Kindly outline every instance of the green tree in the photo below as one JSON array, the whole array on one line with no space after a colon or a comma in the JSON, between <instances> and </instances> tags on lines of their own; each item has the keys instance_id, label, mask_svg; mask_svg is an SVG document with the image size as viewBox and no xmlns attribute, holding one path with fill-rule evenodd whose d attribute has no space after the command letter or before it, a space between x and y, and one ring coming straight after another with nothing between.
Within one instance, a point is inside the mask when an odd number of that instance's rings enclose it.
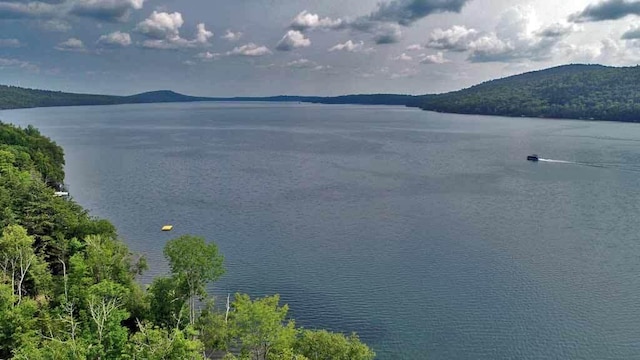
<instances>
[{"instance_id":1,"label":"green tree","mask_svg":"<svg viewBox=\"0 0 640 360\"><path fill-rule=\"evenodd\" d=\"M332 333L325 330L301 330L295 344L294 348L296 352L304 355L310 360L371 360L375 357L375 353L369 348L361 342L357 335L353 334L347 337L339 333Z\"/></svg>"},{"instance_id":2,"label":"green tree","mask_svg":"<svg viewBox=\"0 0 640 360\"><path fill-rule=\"evenodd\" d=\"M188 289L186 289L185 284L174 277L159 277L154 279L147 292L149 300L149 307L150 318L154 324L166 329L175 328L182 328L189 322L187 305L188 295Z\"/></svg>"},{"instance_id":3,"label":"green tree","mask_svg":"<svg viewBox=\"0 0 640 360\"><path fill-rule=\"evenodd\" d=\"M147 324L139 323L138 326L139 330L136 334L132 335L123 357L124 359L139 360L194 360L203 359L203 352L204 348L202 344L199 340L189 340L193 332L190 327L183 331L176 328L169 330L151 326Z\"/></svg>"},{"instance_id":4,"label":"green tree","mask_svg":"<svg viewBox=\"0 0 640 360\"><path fill-rule=\"evenodd\" d=\"M206 284L214 281L224 274L223 260L223 256L219 254L217 246L213 243L207 244L202 237L185 235L171 240L165 245L164 254L168 261L171 271L178 279L186 284L189 307L189 324L194 325L196 316L196 297L202 298L206 297L206 293L205 288Z\"/></svg>"},{"instance_id":5,"label":"green tree","mask_svg":"<svg viewBox=\"0 0 640 360\"><path fill-rule=\"evenodd\" d=\"M47 265L41 257L36 254L33 247L34 241L33 237L29 236L24 228L18 225L10 225L3 230L0 239L0 268L16 296L16 303L19 305L25 295L30 293L35 296L35 287L42 285L49 280L49 275L46 269ZM27 282L31 283L31 287L27 287Z\"/></svg>"},{"instance_id":6,"label":"green tree","mask_svg":"<svg viewBox=\"0 0 640 360\"><path fill-rule=\"evenodd\" d=\"M239 346L243 354L248 355L254 360L265 360L282 353L293 346L296 331L294 321L286 320L288 305L279 306L279 295L261 298L252 301L247 294L236 294L233 303L233 310L230 315L230 332L237 346Z\"/></svg>"}]
</instances>

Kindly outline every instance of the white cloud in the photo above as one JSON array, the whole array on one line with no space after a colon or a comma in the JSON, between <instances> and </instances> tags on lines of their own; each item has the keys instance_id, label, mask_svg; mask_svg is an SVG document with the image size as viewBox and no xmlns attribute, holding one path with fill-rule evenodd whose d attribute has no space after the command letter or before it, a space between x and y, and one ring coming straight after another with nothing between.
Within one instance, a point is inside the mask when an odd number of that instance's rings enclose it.
<instances>
[{"instance_id":1,"label":"white cloud","mask_svg":"<svg viewBox=\"0 0 640 360\"><path fill-rule=\"evenodd\" d=\"M234 32L229 29L227 29L225 34L222 36L220 37L228 41L234 42L239 40L243 35L243 33L238 31L239 32Z\"/></svg>"},{"instance_id":2,"label":"white cloud","mask_svg":"<svg viewBox=\"0 0 640 360\"><path fill-rule=\"evenodd\" d=\"M401 55L394 57L392 57L392 60L403 61L412 61L413 59L413 58L405 53L402 53Z\"/></svg>"},{"instance_id":3,"label":"white cloud","mask_svg":"<svg viewBox=\"0 0 640 360\"><path fill-rule=\"evenodd\" d=\"M204 23L200 23L198 24L197 25L197 29L195 37L195 42L202 44L208 44L208 40L212 37L214 36L213 32L207 30Z\"/></svg>"},{"instance_id":4,"label":"white cloud","mask_svg":"<svg viewBox=\"0 0 640 360\"><path fill-rule=\"evenodd\" d=\"M232 50L224 54L227 56L237 56L254 57L258 57L267 55L272 54L271 50L264 46L259 46L253 43L249 43L242 46L236 47Z\"/></svg>"},{"instance_id":5,"label":"white cloud","mask_svg":"<svg viewBox=\"0 0 640 360\"><path fill-rule=\"evenodd\" d=\"M455 25L448 29L444 30L440 28L433 30L428 39L426 47L430 48L447 50L452 51L465 51L469 49L469 44L479 35L477 30L468 28L464 26Z\"/></svg>"},{"instance_id":6,"label":"white cloud","mask_svg":"<svg viewBox=\"0 0 640 360\"><path fill-rule=\"evenodd\" d=\"M535 61L548 60L553 54L553 48L564 38L576 31L580 30L579 26L560 22L545 26L540 26L533 8L525 6L515 6L504 11L493 32L482 32L465 26L457 25L445 30L439 28L432 31L425 46L429 48L457 52L467 52L469 60L473 62L496 62Z\"/></svg>"},{"instance_id":7,"label":"white cloud","mask_svg":"<svg viewBox=\"0 0 640 360\"><path fill-rule=\"evenodd\" d=\"M249 43L244 45L236 47L232 50L228 51L224 53L213 53L208 51L199 53L194 57L204 62L221 59L223 57L258 57L267 55L272 54L271 50L264 46L260 46L253 43Z\"/></svg>"},{"instance_id":8,"label":"white cloud","mask_svg":"<svg viewBox=\"0 0 640 360\"><path fill-rule=\"evenodd\" d=\"M289 62L285 65L286 67L295 68L307 68L316 67L317 65L316 63L310 60L303 58L295 60Z\"/></svg>"},{"instance_id":9,"label":"white cloud","mask_svg":"<svg viewBox=\"0 0 640 360\"><path fill-rule=\"evenodd\" d=\"M300 31L304 31L318 29L338 29L344 26L344 22L342 19L331 19L327 17L321 18L319 15L310 13L306 10L304 10L297 15L292 21L289 28Z\"/></svg>"},{"instance_id":10,"label":"white cloud","mask_svg":"<svg viewBox=\"0 0 640 360\"><path fill-rule=\"evenodd\" d=\"M65 41L60 43L56 46L55 45L55 49L60 51L79 52L83 52L87 51L82 41L76 38L70 38Z\"/></svg>"},{"instance_id":11,"label":"white cloud","mask_svg":"<svg viewBox=\"0 0 640 360\"><path fill-rule=\"evenodd\" d=\"M558 46L557 52L567 57L570 61L575 62L593 63L594 62L613 65L637 65L638 51L639 49L633 46L626 46L624 41L609 38L605 38L597 43L582 44L580 45L563 43Z\"/></svg>"},{"instance_id":12,"label":"white cloud","mask_svg":"<svg viewBox=\"0 0 640 360\"><path fill-rule=\"evenodd\" d=\"M407 52L408 51L419 51L423 49L424 49L422 45L418 44L413 44L406 47Z\"/></svg>"},{"instance_id":13,"label":"white cloud","mask_svg":"<svg viewBox=\"0 0 640 360\"><path fill-rule=\"evenodd\" d=\"M103 35L98 39L97 44L107 47L126 47L132 44L130 34L118 31L114 32L109 34Z\"/></svg>"},{"instance_id":14,"label":"white cloud","mask_svg":"<svg viewBox=\"0 0 640 360\"><path fill-rule=\"evenodd\" d=\"M213 37L213 33L205 28L205 24L201 23L197 24L196 31L194 39L190 40L185 39L180 36L180 29L183 25L184 21L181 13L177 12L172 13L152 11L154 12L146 19L138 24L135 29L149 38L142 43L143 47L154 49L176 49L206 46L210 45L208 40Z\"/></svg>"},{"instance_id":15,"label":"white cloud","mask_svg":"<svg viewBox=\"0 0 640 360\"><path fill-rule=\"evenodd\" d=\"M296 48L307 47L311 45L311 41L307 38L300 31L294 30L289 30L277 44L275 49L282 51L290 51Z\"/></svg>"},{"instance_id":16,"label":"white cloud","mask_svg":"<svg viewBox=\"0 0 640 360\"><path fill-rule=\"evenodd\" d=\"M14 48L21 47L23 44L17 39L11 38L7 38L9 39L0 39L0 48Z\"/></svg>"},{"instance_id":17,"label":"white cloud","mask_svg":"<svg viewBox=\"0 0 640 360\"><path fill-rule=\"evenodd\" d=\"M364 48L364 42L362 41L355 43L351 40L349 40L344 43L340 43L328 49L329 52L339 51L356 52L360 52L369 53L375 50L371 48Z\"/></svg>"},{"instance_id":18,"label":"white cloud","mask_svg":"<svg viewBox=\"0 0 640 360\"><path fill-rule=\"evenodd\" d=\"M171 13L153 11L149 17L137 25L136 30L145 35L151 38L160 40L172 37L176 37L179 36L179 30L184 23L181 13L177 12Z\"/></svg>"},{"instance_id":19,"label":"white cloud","mask_svg":"<svg viewBox=\"0 0 640 360\"><path fill-rule=\"evenodd\" d=\"M196 55L196 59L197 58L203 61L208 61L215 60L221 57L221 54L217 53L212 53L208 51L204 52L203 52Z\"/></svg>"},{"instance_id":20,"label":"white cloud","mask_svg":"<svg viewBox=\"0 0 640 360\"><path fill-rule=\"evenodd\" d=\"M442 64L450 62L450 61L445 58L443 52L440 51L435 54L429 55L422 55L420 61L420 63L425 64Z\"/></svg>"}]
</instances>

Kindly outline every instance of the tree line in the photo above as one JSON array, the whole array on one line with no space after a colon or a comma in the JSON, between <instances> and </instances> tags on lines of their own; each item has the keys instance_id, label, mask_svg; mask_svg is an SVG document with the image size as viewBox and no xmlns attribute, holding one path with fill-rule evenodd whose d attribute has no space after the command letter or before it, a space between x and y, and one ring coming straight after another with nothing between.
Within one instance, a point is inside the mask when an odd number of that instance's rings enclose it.
<instances>
[{"instance_id":1,"label":"tree line","mask_svg":"<svg viewBox=\"0 0 640 360\"><path fill-rule=\"evenodd\" d=\"M427 110L450 113L494 115L518 117L522 116L531 117L560 118L640 122L640 67L609 67L598 65L566 65L545 70L537 71L486 82L463 90L437 95L426 95L412 101L411 105Z\"/></svg>"},{"instance_id":2,"label":"tree line","mask_svg":"<svg viewBox=\"0 0 640 360\"><path fill-rule=\"evenodd\" d=\"M146 289L135 280L148 268L145 259L132 253L118 237L114 226L106 220L93 217L72 200L54 196L55 188L64 181L62 149L32 127L22 128L0 123L0 306L0 359L203 359L207 358L271 360L366 360L375 358L375 353L354 334L349 335L299 328L288 316L288 306L280 304L278 295L252 299L247 294L238 294L217 305L204 288L224 274L224 260L215 244L197 236L186 235L168 241L163 251L171 269L168 275L156 278Z\"/></svg>"}]
</instances>

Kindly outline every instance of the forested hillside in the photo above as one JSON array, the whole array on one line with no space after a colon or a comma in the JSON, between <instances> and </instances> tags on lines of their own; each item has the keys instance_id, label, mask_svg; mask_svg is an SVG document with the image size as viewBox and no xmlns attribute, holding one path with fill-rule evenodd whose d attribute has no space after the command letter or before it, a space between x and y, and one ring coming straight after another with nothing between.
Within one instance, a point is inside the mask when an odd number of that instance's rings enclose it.
<instances>
[{"instance_id":1,"label":"forested hillside","mask_svg":"<svg viewBox=\"0 0 640 360\"><path fill-rule=\"evenodd\" d=\"M119 102L119 97L102 95L89 95L30 89L11 86L0 85L0 109L7 109L58 106L91 105L102 105L115 104Z\"/></svg>"},{"instance_id":2,"label":"forested hillside","mask_svg":"<svg viewBox=\"0 0 640 360\"><path fill-rule=\"evenodd\" d=\"M24 129L0 123L0 359L145 359L162 360L203 359L212 355L223 359L285 360L304 359L369 360L375 354L354 335L346 336L321 330L301 329L288 317L288 305L280 305L278 295L257 299L241 294L232 295L227 307L223 298L216 307L204 287L224 274L223 258L215 244L200 237L185 235L169 241L163 250L170 268L170 274L155 279L149 287L144 287L135 280L148 266L143 258L131 253L110 222L91 216L71 199L54 196L54 188L64 181L62 149L31 127Z\"/></svg>"},{"instance_id":3,"label":"forested hillside","mask_svg":"<svg viewBox=\"0 0 640 360\"><path fill-rule=\"evenodd\" d=\"M567 65L486 82L463 90L437 95L425 95L412 104L426 110L455 113L493 115L606 120L640 122L640 67L609 67L598 65Z\"/></svg>"},{"instance_id":4,"label":"forested hillside","mask_svg":"<svg viewBox=\"0 0 640 360\"><path fill-rule=\"evenodd\" d=\"M487 82L465 89L448 93L417 96L390 94L369 94L328 97L310 96L237 97L219 98L193 97L169 91L157 91L128 96L87 95L25 89L0 85L0 109L72 105L99 105L141 103L209 101L256 101L279 102L301 102L331 104L402 105L434 111L453 113L490 115L585 119L640 122L640 67L608 67L600 65L566 65L549 69L527 73Z\"/></svg>"}]
</instances>

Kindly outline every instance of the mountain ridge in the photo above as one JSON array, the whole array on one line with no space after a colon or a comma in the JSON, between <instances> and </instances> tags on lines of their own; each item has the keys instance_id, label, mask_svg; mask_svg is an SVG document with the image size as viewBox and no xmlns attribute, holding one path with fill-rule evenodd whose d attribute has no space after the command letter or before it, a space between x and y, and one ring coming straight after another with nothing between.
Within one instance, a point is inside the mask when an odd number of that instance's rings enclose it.
<instances>
[{"instance_id":1,"label":"mountain ridge","mask_svg":"<svg viewBox=\"0 0 640 360\"><path fill-rule=\"evenodd\" d=\"M401 94L357 94L327 97L284 95L260 97L202 97L185 95L169 90L160 90L125 96L86 94L30 89L0 85L0 110L36 107L89 105L214 101L242 101L297 102L332 104L399 105L439 112L486 115L606 120L632 122L640 122L640 66L628 67L613 67L596 64L568 64L529 72L483 82L464 89L440 94L411 95Z\"/></svg>"}]
</instances>

